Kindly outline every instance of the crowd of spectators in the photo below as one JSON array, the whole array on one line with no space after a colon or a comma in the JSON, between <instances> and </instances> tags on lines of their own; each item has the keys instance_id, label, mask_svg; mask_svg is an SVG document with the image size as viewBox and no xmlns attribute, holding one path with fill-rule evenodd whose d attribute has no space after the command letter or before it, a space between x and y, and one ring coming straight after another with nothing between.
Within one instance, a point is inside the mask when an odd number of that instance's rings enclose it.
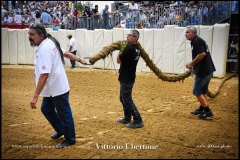
<instances>
[{"instance_id":1,"label":"crowd of spectators","mask_svg":"<svg viewBox=\"0 0 240 160\"><path fill-rule=\"evenodd\" d=\"M69 24L68 18L70 18L71 9L68 1L14 1L15 3L10 5L12 6L10 8L9 6L9 2L11 1L1 1L2 5L1 6L1 13L2 24L25 24L38 23L42 23L47 26L58 26L62 23L65 24Z\"/></svg>"},{"instance_id":2,"label":"crowd of spectators","mask_svg":"<svg viewBox=\"0 0 240 160\"><path fill-rule=\"evenodd\" d=\"M143 1L143 3L139 3L137 9L138 7L137 24L139 24L145 28L162 28L166 25L176 25L180 26L195 25L200 25L198 24L207 25L212 25L216 23L229 16L233 10L238 10L238 1L164 1L166 2L157 1L150 6L149 1ZM125 21L126 26L134 28L136 27L134 18L129 18L129 13L132 13L130 7L137 4L132 1L126 13L126 23Z\"/></svg>"},{"instance_id":3,"label":"crowd of spectators","mask_svg":"<svg viewBox=\"0 0 240 160\"><path fill-rule=\"evenodd\" d=\"M110 29L114 27L129 28L162 28L166 25L171 25L173 24L181 26L200 24L214 24L216 21L219 14L223 15L229 13L226 11L230 11L230 5L238 6L238 1L233 1L229 3L222 1L167 1L163 2L157 1L153 3L150 1L140 1L136 2L132 1L127 4L125 9L120 9L116 4L111 13L109 10L109 6L107 4L102 11L98 11L98 7L96 4L92 9L86 5L82 12L73 7L72 1L15 1L9 8L9 2L14 2L12 1L1 1L2 24L21 24L42 23L47 27L51 27L55 30L62 28L72 29L81 28L94 29L99 28Z\"/></svg>"}]
</instances>

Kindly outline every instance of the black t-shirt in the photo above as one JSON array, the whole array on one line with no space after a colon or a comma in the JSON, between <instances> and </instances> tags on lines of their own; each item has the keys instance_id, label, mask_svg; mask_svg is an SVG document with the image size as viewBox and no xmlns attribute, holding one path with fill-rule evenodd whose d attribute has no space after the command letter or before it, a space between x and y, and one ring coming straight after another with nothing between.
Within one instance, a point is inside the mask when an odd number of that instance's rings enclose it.
<instances>
[{"instance_id":1,"label":"black t-shirt","mask_svg":"<svg viewBox=\"0 0 240 160\"><path fill-rule=\"evenodd\" d=\"M36 18L40 18L41 17L41 13L37 12L36 11L36 16L35 14Z\"/></svg>"},{"instance_id":2,"label":"black t-shirt","mask_svg":"<svg viewBox=\"0 0 240 160\"><path fill-rule=\"evenodd\" d=\"M202 77L206 75L208 75L216 71L215 67L213 62L207 45L205 41L201 38L197 36L191 41L192 51L192 60L194 60L199 53L205 52L206 54L206 56L199 62L193 66L194 72L195 72L197 76L201 76Z\"/></svg>"},{"instance_id":3,"label":"black t-shirt","mask_svg":"<svg viewBox=\"0 0 240 160\"><path fill-rule=\"evenodd\" d=\"M133 44L131 45L127 45L125 49L121 55L120 54L119 58L121 61L119 72L119 81L124 82L134 82L136 77L136 68L138 61L140 57L140 51L137 46L137 44Z\"/></svg>"},{"instance_id":4,"label":"black t-shirt","mask_svg":"<svg viewBox=\"0 0 240 160\"><path fill-rule=\"evenodd\" d=\"M98 9L92 9L93 13L96 14L98 13Z\"/></svg>"}]
</instances>

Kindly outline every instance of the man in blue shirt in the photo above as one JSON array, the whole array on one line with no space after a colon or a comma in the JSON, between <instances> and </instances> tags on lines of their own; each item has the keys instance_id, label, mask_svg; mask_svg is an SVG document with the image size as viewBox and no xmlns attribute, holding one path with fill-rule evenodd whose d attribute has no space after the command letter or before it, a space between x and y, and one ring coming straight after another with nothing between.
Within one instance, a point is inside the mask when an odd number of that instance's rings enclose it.
<instances>
[{"instance_id":1,"label":"man in blue shirt","mask_svg":"<svg viewBox=\"0 0 240 160\"><path fill-rule=\"evenodd\" d=\"M51 20L52 20L51 16L45 11L43 11L40 18L41 23L47 26L51 24Z\"/></svg>"},{"instance_id":2,"label":"man in blue shirt","mask_svg":"<svg viewBox=\"0 0 240 160\"><path fill-rule=\"evenodd\" d=\"M109 29L110 28L109 25L109 14L108 7L109 9L108 5L105 5L105 8L103 10L103 14L102 12L103 18L104 24L103 22L104 26L104 29Z\"/></svg>"}]
</instances>

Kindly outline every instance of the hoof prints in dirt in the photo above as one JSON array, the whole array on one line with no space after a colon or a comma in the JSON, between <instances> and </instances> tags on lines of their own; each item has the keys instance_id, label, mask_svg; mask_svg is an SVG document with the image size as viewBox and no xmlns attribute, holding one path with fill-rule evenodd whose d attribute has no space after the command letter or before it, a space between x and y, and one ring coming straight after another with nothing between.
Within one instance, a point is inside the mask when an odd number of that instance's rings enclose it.
<instances>
[{"instance_id":1,"label":"hoof prints in dirt","mask_svg":"<svg viewBox=\"0 0 240 160\"><path fill-rule=\"evenodd\" d=\"M84 121L92 119L96 119L97 117L98 116L94 116L90 118L82 118L79 120Z\"/></svg>"}]
</instances>

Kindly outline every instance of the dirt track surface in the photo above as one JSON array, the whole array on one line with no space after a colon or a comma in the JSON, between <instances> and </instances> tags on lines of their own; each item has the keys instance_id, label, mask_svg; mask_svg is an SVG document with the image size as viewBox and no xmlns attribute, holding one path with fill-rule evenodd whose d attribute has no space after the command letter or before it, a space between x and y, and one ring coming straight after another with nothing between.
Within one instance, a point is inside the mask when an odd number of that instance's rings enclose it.
<instances>
[{"instance_id":1,"label":"dirt track surface","mask_svg":"<svg viewBox=\"0 0 240 160\"><path fill-rule=\"evenodd\" d=\"M153 73L138 73L133 90L133 99L143 119L145 126L140 129L127 129L125 125L115 123L116 119L123 116L122 108L119 98L119 85L117 71L80 68L72 70L66 68L70 86L70 102L74 119L77 138L77 143L71 147L60 150L58 150L53 147L64 139L55 140L51 140L50 136L54 131L41 112L40 107L43 98L39 98L36 110L32 110L29 105L30 100L35 90L34 71L32 66L12 66L2 65L2 158L22 158L26 159L43 158L109 158L198 158L208 158L235 159L239 157L238 130L238 122L239 118L238 107L238 76L226 81L219 95L213 99L209 99L210 106L214 113L213 119L203 120L189 114L199 106L196 99L192 94L193 77L189 77L183 82L163 82L156 77ZM215 86L222 80L214 77L210 83L210 90L214 90Z\"/></svg>"}]
</instances>

